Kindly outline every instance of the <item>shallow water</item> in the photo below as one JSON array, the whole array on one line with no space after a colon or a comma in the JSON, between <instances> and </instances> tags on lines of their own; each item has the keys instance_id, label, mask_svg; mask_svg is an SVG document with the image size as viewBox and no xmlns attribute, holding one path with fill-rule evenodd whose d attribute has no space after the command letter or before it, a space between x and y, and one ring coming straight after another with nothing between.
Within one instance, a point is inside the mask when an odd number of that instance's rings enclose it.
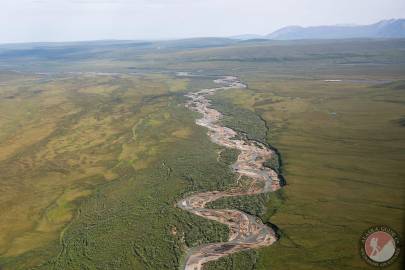
<instances>
[{"instance_id":1,"label":"shallow water","mask_svg":"<svg viewBox=\"0 0 405 270\"><path fill-rule=\"evenodd\" d=\"M245 138L241 139L235 139L236 131L220 125L222 114L210 106L209 96L218 91L234 88L245 88L247 87L234 76L227 76L213 81L224 86L210 89L205 89L186 95L190 100L186 106L192 110L201 113L202 117L196 120L196 124L207 128L210 139L215 143L228 148L239 149L240 153L236 162L231 167L237 175L251 178L251 185L247 188L235 188L225 191L213 191L194 194L178 202L178 207L196 215L225 224L229 227L230 233L228 242L215 243L202 245L189 250L184 267L187 270L199 270L205 262L209 262L239 251L272 245L277 239L275 232L256 217L238 210L226 209L213 209L205 208L206 204L224 197L228 197L259 194L274 191L280 189L280 179L275 171L263 166L264 162L277 153L260 143Z\"/></svg>"}]
</instances>

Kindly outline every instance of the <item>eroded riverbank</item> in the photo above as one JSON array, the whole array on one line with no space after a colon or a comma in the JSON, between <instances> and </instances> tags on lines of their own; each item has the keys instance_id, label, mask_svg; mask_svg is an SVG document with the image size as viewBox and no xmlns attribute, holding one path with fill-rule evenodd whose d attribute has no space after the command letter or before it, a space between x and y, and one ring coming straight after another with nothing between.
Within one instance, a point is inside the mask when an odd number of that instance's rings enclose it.
<instances>
[{"instance_id":1,"label":"eroded riverbank","mask_svg":"<svg viewBox=\"0 0 405 270\"><path fill-rule=\"evenodd\" d=\"M196 215L225 224L229 227L230 233L228 242L215 243L202 245L192 249L188 252L184 267L185 270L197 270L202 269L203 264L243 250L257 248L272 245L277 239L276 234L273 229L263 223L256 217L238 210L226 209L210 209L204 207L209 203L224 197L229 197L260 194L278 190L281 186L278 174L273 170L262 165L277 154L262 143L244 138L237 138L237 132L221 125L220 121L222 114L211 107L209 97L218 91L235 88L245 88L247 87L234 76L226 76L213 82L224 86L210 89L206 89L186 95L189 99L187 107L202 114L202 118L196 119L196 124L208 128L208 135L214 143L229 148L238 149L240 153L237 160L232 166L233 170L239 175L238 179L244 177L250 179L250 184L246 187L237 187L224 191L214 191L194 194L178 202L178 207Z\"/></svg>"}]
</instances>

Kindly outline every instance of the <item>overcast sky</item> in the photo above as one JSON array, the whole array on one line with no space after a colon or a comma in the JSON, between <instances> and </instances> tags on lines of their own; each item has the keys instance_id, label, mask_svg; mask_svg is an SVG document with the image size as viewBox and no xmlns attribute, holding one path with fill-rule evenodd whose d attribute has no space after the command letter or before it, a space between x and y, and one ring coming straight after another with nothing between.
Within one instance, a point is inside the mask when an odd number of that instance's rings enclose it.
<instances>
[{"instance_id":1,"label":"overcast sky","mask_svg":"<svg viewBox=\"0 0 405 270\"><path fill-rule=\"evenodd\" d=\"M249 33L266 34L286 25L300 25L304 26L332 24L368 24L384 19L405 17L405 0L0 0L0 43L42 41L59 41L113 39L156 39L207 36L226 36Z\"/></svg>"}]
</instances>

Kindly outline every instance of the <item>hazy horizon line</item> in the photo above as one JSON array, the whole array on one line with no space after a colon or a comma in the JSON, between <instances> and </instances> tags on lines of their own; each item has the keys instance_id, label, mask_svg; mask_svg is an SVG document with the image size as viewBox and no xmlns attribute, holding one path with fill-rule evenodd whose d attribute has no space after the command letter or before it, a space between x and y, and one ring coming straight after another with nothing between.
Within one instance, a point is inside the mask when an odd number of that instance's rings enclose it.
<instances>
[{"instance_id":1,"label":"hazy horizon line","mask_svg":"<svg viewBox=\"0 0 405 270\"><path fill-rule=\"evenodd\" d=\"M248 35L262 36L264 38L269 35L281 29L288 27L304 27L302 28L319 27L336 26L349 27L364 26L373 25L384 21L401 20L405 20L405 17L400 17L396 18L384 18L369 24L359 24L349 23L331 24L309 25L308 26L296 25L286 25L277 29L274 31L266 33L259 33L249 32L237 34L222 35L195 35L172 37L148 38L112 38L88 39L77 39L55 40L31 41L20 41L0 42L0 45L13 45L30 44L53 43L73 43L96 42L137 42L151 42L168 41L185 40L189 39L218 38L233 39L234 37ZM347 38L350 39L368 39L363 37L357 38ZM276 39L267 39L269 40L281 41ZM374 38L377 39L385 39L383 38Z\"/></svg>"}]
</instances>

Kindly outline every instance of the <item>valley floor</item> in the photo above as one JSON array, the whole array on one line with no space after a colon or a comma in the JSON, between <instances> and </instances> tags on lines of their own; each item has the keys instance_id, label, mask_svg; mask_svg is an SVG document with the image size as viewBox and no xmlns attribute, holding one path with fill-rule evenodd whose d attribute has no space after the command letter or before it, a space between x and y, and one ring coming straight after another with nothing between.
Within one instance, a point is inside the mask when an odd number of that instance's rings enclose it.
<instances>
[{"instance_id":1,"label":"valley floor","mask_svg":"<svg viewBox=\"0 0 405 270\"><path fill-rule=\"evenodd\" d=\"M259 218L260 222L277 232L280 239L271 246L236 253L204 264L204 270L219 269L239 270L252 269L374 269L362 260L359 254L360 235L372 225L386 224L404 236L405 148L405 40L368 40L277 42L245 42L220 45L187 43L157 50L151 45L145 48L123 44L96 45L59 44L60 48L77 46L79 54L69 54L72 50L59 50L46 53L53 46L30 50L22 46L23 54L0 46L0 180L0 269L50 269L177 269L184 264L187 252L202 245L228 241L230 231L227 226L195 215L176 207L177 202L193 194L212 191L225 192L248 182L230 168L238 159L239 152L213 143L207 135L207 129L195 124L201 115L186 108L187 96L199 90L216 87L212 80L225 75L238 76L248 88L219 91L209 97L212 109L223 114L218 124L239 133L234 139L254 141L277 153L262 165L287 178L287 186L275 192L252 195L224 197L206 204L214 213L219 209L235 209ZM401 269L403 256L387 269Z\"/></svg>"}]
</instances>

